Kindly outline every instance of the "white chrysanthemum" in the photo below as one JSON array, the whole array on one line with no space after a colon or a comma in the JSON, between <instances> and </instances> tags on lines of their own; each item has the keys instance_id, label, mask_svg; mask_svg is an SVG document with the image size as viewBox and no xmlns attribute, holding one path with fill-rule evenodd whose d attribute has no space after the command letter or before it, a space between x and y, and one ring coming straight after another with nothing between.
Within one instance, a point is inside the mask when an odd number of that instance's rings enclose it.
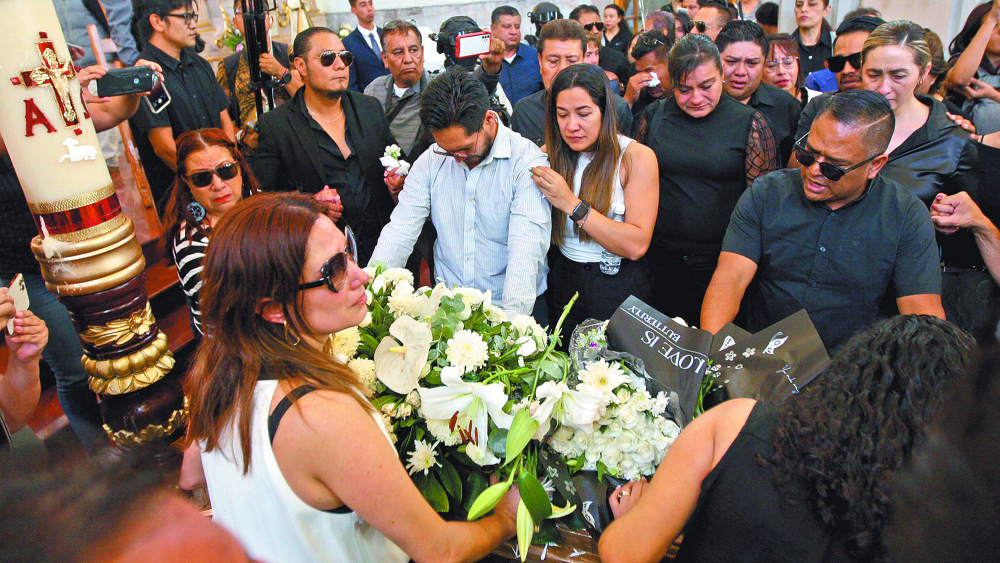
<instances>
[{"instance_id":1,"label":"white chrysanthemum","mask_svg":"<svg viewBox=\"0 0 1000 563\"><path fill-rule=\"evenodd\" d=\"M652 407L652 398L647 391L642 391L635 393L630 397L629 402L634 409L638 412L649 411Z\"/></svg>"},{"instance_id":2,"label":"white chrysanthemum","mask_svg":"<svg viewBox=\"0 0 1000 563\"><path fill-rule=\"evenodd\" d=\"M474 309L483 303L484 295L480 290L468 287L456 287L452 290L455 296L460 296L464 302L470 309Z\"/></svg>"},{"instance_id":3,"label":"white chrysanthemum","mask_svg":"<svg viewBox=\"0 0 1000 563\"><path fill-rule=\"evenodd\" d=\"M384 426L392 443L396 444L398 440L394 432L394 427L390 417L383 413L379 413Z\"/></svg>"},{"instance_id":4,"label":"white chrysanthemum","mask_svg":"<svg viewBox=\"0 0 1000 563\"><path fill-rule=\"evenodd\" d=\"M506 313L499 306L491 305L485 309L486 318L489 323L493 325L497 325L507 321L508 319Z\"/></svg>"},{"instance_id":5,"label":"white chrysanthemum","mask_svg":"<svg viewBox=\"0 0 1000 563\"><path fill-rule=\"evenodd\" d=\"M412 293L412 288L414 284L414 276L410 271L404 268L390 268L381 273L385 278L386 284L394 287L404 283L410 286Z\"/></svg>"},{"instance_id":6,"label":"white chrysanthemum","mask_svg":"<svg viewBox=\"0 0 1000 563\"><path fill-rule=\"evenodd\" d=\"M462 443L461 437L457 431L453 432L451 429L449 420L425 419L426 426L431 435L438 441L448 446L455 446Z\"/></svg>"},{"instance_id":7,"label":"white chrysanthemum","mask_svg":"<svg viewBox=\"0 0 1000 563\"><path fill-rule=\"evenodd\" d=\"M606 360L600 359L585 366L578 375L581 382L577 388L581 391L598 397L602 397L604 401L617 403L618 399L615 393L615 389L628 381L628 378L617 362L609 364Z\"/></svg>"},{"instance_id":8,"label":"white chrysanthemum","mask_svg":"<svg viewBox=\"0 0 1000 563\"><path fill-rule=\"evenodd\" d=\"M348 360L354 357L360 344L361 338L360 332L357 326L353 326L343 330L333 335L332 352L335 357L345 356ZM346 359L343 363L347 363Z\"/></svg>"},{"instance_id":9,"label":"white chrysanthemum","mask_svg":"<svg viewBox=\"0 0 1000 563\"><path fill-rule=\"evenodd\" d=\"M479 334L470 330L459 330L447 343L447 350L446 355L450 364L461 369L463 374L474 371L484 366L488 360L489 352L488 345Z\"/></svg>"},{"instance_id":10,"label":"white chrysanthemum","mask_svg":"<svg viewBox=\"0 0 1000 563\"><path fill-rule=\"evenodd\" d=\"M437 460L434 450L438 444L429 445L421 440L415 440L414 445L414 449L409 455L408 462L406 466L410 476L422 471L426 476L430 469L441 464Z\"/></svg>"},{"instance_id":11,"label":"white chrysanthemum","mask_svg":"<svg viewBox=\"0 0 1000 563\"><path fill-rule=\"evenodd\" d=\"M669 405L669 396L662 392L661 391L652 402L652 404L649 410L655 416L662 416Z\"/></svg>"},{"instance_id":12,"label":"white chrysanthemum","mask_svg":"<svg viewBox=\"0 0 1000 563\"><path fill-rule=\"evenodd\" d=\"M419 297L413 293L411 285L403 284L394 289L387 300L388 307L390 312L393 316L398 317L409 314L415 302Z\"/></svg>"},{"instance_id":13,"label":"white chrysanthemum","mask_svg":"<svg viewBox=\"0 0 1000 563\"><path fill-rule=\"evenodd\" d=\"M371 396L375 391L375 385L377 380L375 363L372 359L364 358L354 358L347 363L348 367L355 373L361 383Z\"/></svg>"}]
</instances>

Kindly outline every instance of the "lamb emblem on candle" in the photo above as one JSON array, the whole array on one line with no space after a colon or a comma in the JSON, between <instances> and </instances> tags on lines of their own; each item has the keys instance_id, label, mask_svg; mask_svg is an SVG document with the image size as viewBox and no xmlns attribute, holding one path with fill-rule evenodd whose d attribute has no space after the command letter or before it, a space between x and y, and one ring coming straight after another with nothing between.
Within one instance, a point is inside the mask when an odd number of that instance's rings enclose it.
<instances>
[{"instance_id":1,"label":"lamb emblem on candle","mask_svg":"<svg viewBox=\"0 0 1000 563\"><path fill-rule=\"evenodd\" d=\"M59 161L61 163L68 158L72 162L78 162L86 160L95 160L97 155L96 147L89 145L78 146L80 142L72 138L67 138L62 144L68 148L68 154L62 156Z\"/></svg>"}]
</instances>

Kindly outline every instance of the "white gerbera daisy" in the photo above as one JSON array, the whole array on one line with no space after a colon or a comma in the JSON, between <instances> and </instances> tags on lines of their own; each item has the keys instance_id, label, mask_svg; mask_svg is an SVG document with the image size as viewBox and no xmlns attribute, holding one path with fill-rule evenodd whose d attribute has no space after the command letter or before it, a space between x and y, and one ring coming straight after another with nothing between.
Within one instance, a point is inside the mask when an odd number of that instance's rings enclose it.
<instances>
[{"instance_id":1,"label":"white gerbera daisy","mask_svg":"<svg viewBox=\"0 0 1000 563\"><path fill-rule=\"evenodd\" d=\"M617 362L609 364L604 358L594 362L588 363L579 373L580 384L578 390L591 395L602 398L605 403L618 403L618 397L615 393L615 389L630 380Z\"/></svg>"},{"instance_id":2,"label":"white gerbera daisy","mask_svg":"<svg viewBox=\"0 0 1000 563\"><path fill-rule=\"evenodd\" d=\"M460 435L457 431L452 432L449 420L425 419L426 426L431 435L437 440L447 446L455 446L462 443L462 439Z\"/></svg>"},{"instance_id":3,"label":"white gerbera daisy","mask_svg":"<svg viewBox=\"0 0 1000 563\"><path fill-rule=\"evenodd\" d=\"M459 368L465 373L477 370L485 365L489 357L488 345L479 334L470 330L459 330L447 343L447 358L450 364Z\"/></svg>"},{"instance_id":4,"label":"white gerbera daisy","mask_svg":"<svg viewBox=\"0 0 1000 563\"><path fill-rule=\"evenodd\" d=\"M430 445L421 440L415 440L414 445L414 449L409 455L409 459L406 467L410 475L416 474L421 471L426 475L430 469L441 464L437 460L434 450L437 446L438 442Z\"/></svg>"},{"instance_id":5,"label":"white gerbera daisy","mask_svg":"<svg viewBox=\"0 0 1000 563\"><path fill-rule=\"evenodd\" d=\"M375 363L372 359L364 358L356 358L349 361L347 365L355 374L361 383L371 396L375 391L375 384L377 380L376 373Z\"/></svg>"}]
</instances>

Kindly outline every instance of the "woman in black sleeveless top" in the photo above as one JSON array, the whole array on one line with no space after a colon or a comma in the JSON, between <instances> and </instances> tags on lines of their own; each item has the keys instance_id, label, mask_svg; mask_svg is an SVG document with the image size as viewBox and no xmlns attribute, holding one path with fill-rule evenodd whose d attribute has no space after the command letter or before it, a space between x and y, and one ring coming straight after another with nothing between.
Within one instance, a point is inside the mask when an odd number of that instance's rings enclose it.
<instances>
[{"instance_id":1,"label":"woman in black sleeveless top","mask_svg":"<svg viewBox=\"0 0 1000 563\"><path fill-rule=\"evenodd\" d=\"M675 441L650 484L633 482L615 491L610 504L618 519L600 537L600 555L603 562L634 561L659 561L680 533L684 533L676 561L775 562L846 562L879 559L883 554L882 530L887 521L889 481L923 437L926 423L942 402L946 385L963 371L975 345L970 335L934 316L898 316L879 323L852 338L836 356L826 370L802 392L776 408L748 399L731 400L706 412L689 425Z\"/></svg>"},{"instance_id":2,"label":"woman in black sleeveless top","mask_svg":"<svg viewBox=\"0 0 1000 563\"><path fill-rule=\"evenodd\" d=\"M653 150L659 165L659 209L649 252L655 280L653 307L669 316L680 316L690 323L698 323L704 294L714 272L730 217L740 196L756 178L779 167L778 149L770 126L762 114L724 94L720 54L714 43L704 35L688 35L678 41L670 51L668 66L674 95L649 105L636 120L637 132L635 138Z\"/></svg>"}]
</instances>

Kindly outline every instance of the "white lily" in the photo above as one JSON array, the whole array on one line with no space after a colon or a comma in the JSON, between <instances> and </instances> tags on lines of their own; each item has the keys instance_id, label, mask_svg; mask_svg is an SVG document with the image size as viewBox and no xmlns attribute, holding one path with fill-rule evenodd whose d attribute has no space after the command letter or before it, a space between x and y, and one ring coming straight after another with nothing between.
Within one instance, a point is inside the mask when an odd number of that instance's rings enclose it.
<instances>
[{"instance_id":1,"label":"white lily","mask_svg":"<svg viewBox=\"0 0 1000 563\"><path fill-rule=\"evenodd\" d=\"M403 315L392 323L389 330L391 336L386 336L379 344L374 353L377 377L388 388L397 393L404 395L416 389L421 372L427 362L432 338L431 329L425 324Z\"/></svg>"},{"instance_id":2,"label":"white lily","mask_svg":"<svg viewBox=\"0 0 1000 563\"><path fill-rule=\"evenodd\" d=\"M469 382L462 380L460 368L450 366L442 369L441 375L442 386L431 388L419 388L421 402L420 413L426 419L451 420L456 418L469 421L470 427L461 429L465 441L475 443L485 455L480 456L481 465L492 465L500 461L488 448L488 431L490 418L500 428L508 429L513 421L513 416L504 412L503 407L508 399L502 383L484 384L480 382Z\"/></svg>"},{"instance_id":3,"label":"white lily","mask_svg":"<svg viewBox=\"0 0 1000 563\"><path fill-rule=\"evenodd\" d=\"M566 427L578 429L589 434L593 432L593 424L597 417L603 399L586 393L570 389L566 383L549 381L538 386L536 396L541 402L539 407L531 417L540 423L534 439L542 439L548 431L552 420Z\"/></svg>"}]
</instances>

